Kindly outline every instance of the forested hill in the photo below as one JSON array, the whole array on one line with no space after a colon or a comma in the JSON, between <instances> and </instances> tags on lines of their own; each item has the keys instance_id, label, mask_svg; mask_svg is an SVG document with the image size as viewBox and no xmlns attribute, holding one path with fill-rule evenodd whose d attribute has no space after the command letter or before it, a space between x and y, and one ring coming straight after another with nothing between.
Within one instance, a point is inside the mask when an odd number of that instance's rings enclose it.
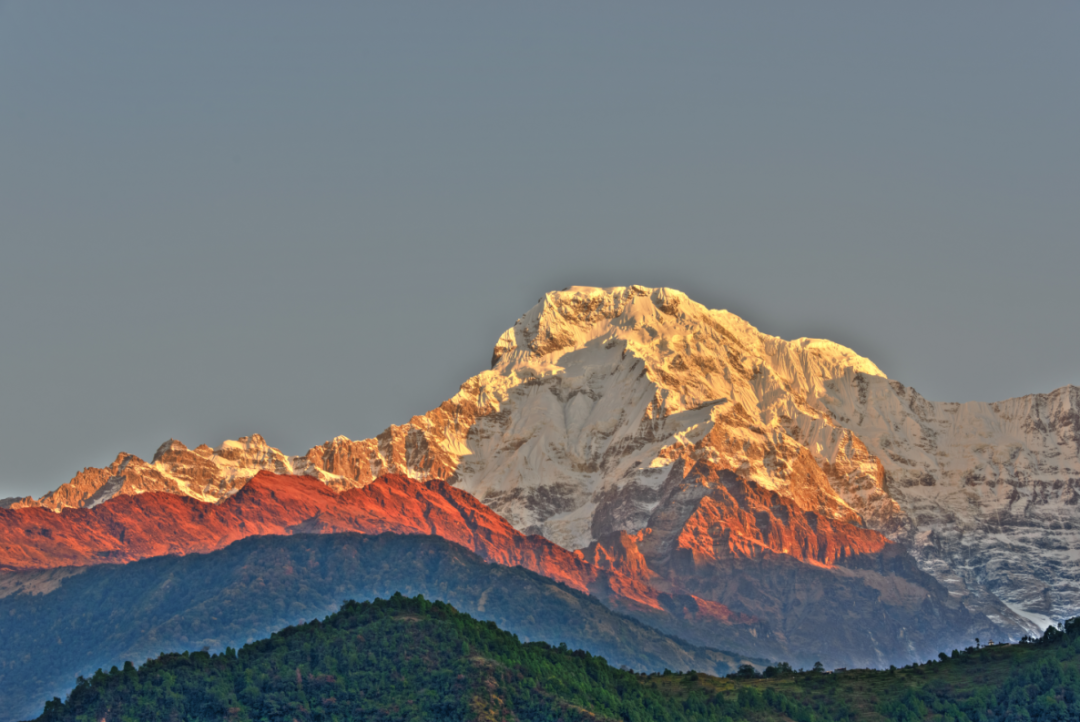
<instances>
[{"instance_id":1,"label":"forested hill","mask_svg":"<svg viewBox=\"0 0 1080 722\"><path fill-rule=\"evenodd\" d=\"M94 720L269 720L276 721L393 720L456 721L465 720L741 720L739 700L698 690L679 699L644 683L634 673L610 667L603 658L541 642L523 643L491 622L480 622L443 603L395 595L388 600L345 604L337 614L276 633L271 638L214 656L204 652L163 655L137 669L130 664L80 680L66 702L49 702L40 721ZM763 712L782 710L808 721L819 718L772 693Z\"/></svg>"},{"instance_id":2,"label":"forested hill","mask_svg":"<svg viewBox=\"0 0 1080 722\"><path fill-rule=\"evenodd\" d=\"M602 658L540 642L525 643L490 622L480 622L446 604L397 595L385 601L346 603L337 614L278 632L269 638L216 656L205 652L163 655L137 669L130 664L80 680L66 701L52 700L38 722L190 720L253 720L314 722L343 720L485 720L772 721L863 720L989 722L1020 720L1062 722L1080 719L1080 618L1025 644L983 647L941 656L940 660L888 671L794 672L784 665L770 666L763 677L748 666L725 679L695 673L646 675L613 668Z\"/></svg>"}]
</instances>

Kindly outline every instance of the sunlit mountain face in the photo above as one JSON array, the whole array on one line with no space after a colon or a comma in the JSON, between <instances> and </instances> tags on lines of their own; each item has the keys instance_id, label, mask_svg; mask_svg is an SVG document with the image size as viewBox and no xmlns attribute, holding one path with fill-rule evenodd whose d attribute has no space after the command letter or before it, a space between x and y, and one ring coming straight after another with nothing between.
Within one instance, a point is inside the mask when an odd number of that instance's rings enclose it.
<instances>
[{"instance_id":1,"label":"sunlit mountain face","mask_svg":"<svg viewBox=\"0 0 1080 722\"><path fill-rule=\"evenodd\" d=\"M379 523L448 537L498 563L521 564L628 608L661 610L667 629L711 644L789 658L868 666L924 658L958 639L1015 637L1080 611L1076 560L1080 555L1080 388L989 404L930 403L851 350L823 339L775 339L728 312L707 309L676 290L635 287L574 288L548 294L497 340L490 368L467 380L456 395L429 412L368 440L333 439L301 456L286 456L257 435L193 450L172 440L148 463L124 453L108 469L87 469L43 499L10 500L1 516L7 568L53 567L211 549L248 534L375 530ZM373 501L388 483L426 489L442 499L470 499L461 519L498 519L499 532L483 546L473 537L427 519L424 504L394 507ZM274 496L260 471L300 476L272 522L257 515ZM139 521L165 517L186 520L165 542L138 543ZM528 534L545 537L544 554L520 551L540 542Z\"/></svg>"}]
</instances>

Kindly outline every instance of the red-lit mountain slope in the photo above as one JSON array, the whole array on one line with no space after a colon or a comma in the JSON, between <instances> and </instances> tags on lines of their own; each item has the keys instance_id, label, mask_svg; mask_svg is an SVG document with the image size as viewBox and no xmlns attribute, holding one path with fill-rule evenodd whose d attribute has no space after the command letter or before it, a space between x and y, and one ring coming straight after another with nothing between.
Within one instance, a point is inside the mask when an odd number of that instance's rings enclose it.
<instances>
[{"instance_id":1,"label":"red-lit mountain slope","mask_svg":"<svg viewBox=\"0 0 1080 722\"><path fill-rule=\"evenodd\" d=\"M261 471L237 493L217 505L162 491L119 496L92 508L65 509L60 514L39 508L0 509L0 570L26 570L127 562L154 556L208 552L249 536L278 534L351 532L436 535L454 542L494 563L525 568L600 598L612 607L677 630L686 621L754 628L755 619L733 613L722 605L680 594L672 595L616 571L601 569L539 536L525 536L470 495L441 482L419 483L397 475L382 476L363 488L337 492L309 476L281 476Z\"/></svg>"},{"instance_id":2,"label":"red-lit mountain slope","mask_svg":"<svg viewBox=\"0 0 1080 722\"><path fill-rule=\"evenodd\" d=\"M207 552L252 535L357 531L367 533L433 534L451 540L496 563L523 566L583 590L596 579L596 572L577 556L539 537L526 537L470 495L441 482L421 484L397 475L383 476L368 486L339 493L311 477L259 473L234 495L217 505L162 491L115 498L90 509L65 509L61 514L37 508L0 510L0 569L36 569L128 561L155 556Z\"/></svg>"},{"instance_id":3,"label":"red-lit mountain slope","mask_svg":"<svg viewBox=\"0 0 1080 722\"><path fill-rule=\"evenodd\" d=\"M397 475L382 476L364 487L338 492L310 477L259 473L234 495L215 505L164 491L117 496L94 507L53 512L40 508L0 510L0 570L28 570L122 562L159 555L207 552L252 535L341 532L432 534L454 541L492 563L518 565L591 594L612 608L695 643L806 663L821 659L833 664L869 664L928 656L945 639L970 630L975 620L926 575L918 571L910 557L870 530L801 510L778 495L706 465L686 467L678 463L662 487L663 501L644 532L608 534L585 550L572 553L537 535L526 536L469 494L438 480L422 484Z\"/></svg>"}]
</instances>

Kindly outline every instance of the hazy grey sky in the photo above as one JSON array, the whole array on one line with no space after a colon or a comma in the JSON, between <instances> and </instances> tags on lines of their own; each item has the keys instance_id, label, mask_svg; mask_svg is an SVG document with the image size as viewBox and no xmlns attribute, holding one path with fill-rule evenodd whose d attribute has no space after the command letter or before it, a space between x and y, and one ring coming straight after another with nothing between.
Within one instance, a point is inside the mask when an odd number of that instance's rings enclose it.
<instances>
[{"instance_id":1,"label":"hazy grey sky","mask_svg":"<svg viewBox=\"0 0 1080 722\"><path fill-rule=\"evenodd\" d=\"M0 496L45 493L87 465L106 465L122 450L148 457L169 436L193 446L257 432L294 455L339 433L361 439L435 406L487 365L497 336L546 291L571 285L666 285L785 338L819 336L845 343L930 399L988 401L1080 383L1077 269L1080 252L1080 3L832 3L524 3L26 2L0 3Z\"/></svg>"}]
</instances>

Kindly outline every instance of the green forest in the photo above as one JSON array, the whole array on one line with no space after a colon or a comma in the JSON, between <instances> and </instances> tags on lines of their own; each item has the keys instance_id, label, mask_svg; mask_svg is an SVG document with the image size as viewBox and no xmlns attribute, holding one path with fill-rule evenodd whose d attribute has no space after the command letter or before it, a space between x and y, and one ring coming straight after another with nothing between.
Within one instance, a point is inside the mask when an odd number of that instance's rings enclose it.
<instances>
[{"instance_id":1,"label":"green forest","mask_svg":"<svg viewBox=\"0 0 1080 722\"><path fill-rule=\"evenodd\" d=\"M796 671L781 663L759 672L748 665L723 678L696 673L644 674L612 667L601 657L541 642L523 643L491 622L480 622L444 603L396 594L388 600L346 603L336 614L277 632L269 638L215 655L205 652L162 655L138 668L130 663L80 679L66 700L49 701L40 721L260 720L275 721L400 720L600 720L657 721L792 720L799 722L838 720L1080 720L1080 617L1017 645L978 646L917 665L884 671Z\"/></svg>"}]
</instances>

